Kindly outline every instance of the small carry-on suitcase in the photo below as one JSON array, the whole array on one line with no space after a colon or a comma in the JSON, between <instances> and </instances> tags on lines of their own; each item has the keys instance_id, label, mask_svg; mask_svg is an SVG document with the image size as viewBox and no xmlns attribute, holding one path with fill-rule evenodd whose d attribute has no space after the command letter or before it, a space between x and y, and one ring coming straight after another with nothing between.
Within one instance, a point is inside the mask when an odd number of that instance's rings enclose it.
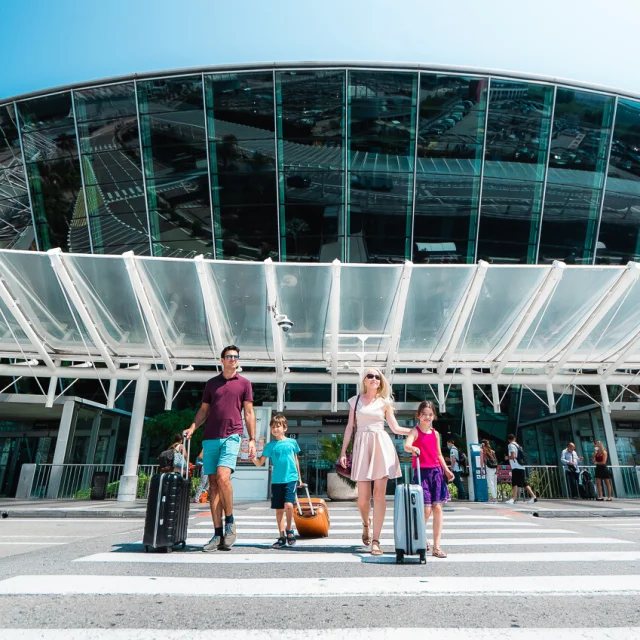
<instances>
[{"instance_id":1,"label":"small carry-on suitcase","mask_svg":"<svg viewBox=\"0 0 640 640\"><path fill-rule=\"evenodd\" d=\"M394 538L396 553L396 563L403 563L405 555L419 555L421 565L426 563L426 530L424 512L424 496L421 481L419 461L417 465L418 484L398 484L395 489L394 504Z\"/></svg>"},{"instance_id":2,"label":"small carry-on suitcase","mask_svg":"<svg viewBox=\"0 0 640 640\"><path fill-rule=\"evenodd\" d=\"M588 470L584 469L580 475L581 484L579 486L579 493L583 499L596 499L597 495L592 477Z\"/></svg>"},{"instance_id":3,"label":"small carry-on suitcase","mask_svg":"<svg viewBox=\"0 0 640 640\"><path fill-rule=\"evenodd\" d=\"M296 507L294 510L294 519L297 531L299 536L312 538L323 537L328 537L330 525L329 512L326 503L322 498L311 498L309 492L308 485L303 485L306 491L308 504L301 504L296 494Z\"/></svg>"},{"instance_id":4,"label":"small carry-on suitcase","mask_svg":"<svg viewBox=\"0 0 640 640\"><path fill-rule=\"evenodd\" d=\"M186 467L181 468L181 473L160 473L152 477L150 485L145 522L143 541L146 551L153 549L161 549L167 552L171 552L173 547L179 544L184 548L186 544L190 502L190 481L188 477L188 461L190 454L190 439L187 443Z\"/></svg>"}]
</instances>

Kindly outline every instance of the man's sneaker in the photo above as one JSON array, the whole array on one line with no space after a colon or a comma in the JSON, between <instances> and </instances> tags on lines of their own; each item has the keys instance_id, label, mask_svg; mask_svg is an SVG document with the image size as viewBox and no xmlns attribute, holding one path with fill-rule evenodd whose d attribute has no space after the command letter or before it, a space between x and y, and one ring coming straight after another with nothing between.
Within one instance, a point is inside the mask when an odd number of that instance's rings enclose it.
<instances>
[{"instance_id":1,"label":"man's sneaker","mask_svg":"<svg viewBox=\"0 0 640 640\"><path fill-rule=\"evenodd\" d=\"M535 498L531 498L527 501L530 505L538 501L537 497L533 497Z\"/></svg>"},{"instance_id":2,"label":"man's sneaker","mask_svg":"<svg viewBox=\"0 0 640 640\"><path fill-rule=\"evenodd\" d=\"M235 521L232 523L227 523L225 526L221 547L228 551L233 545L236 541L237 536L236 533L236 525Z\"/></svg>"},{"instance_id":3,"label":"man's sneaker","mask_svg":"<svg viewBox=\"0 0 640 640\"><path fill-rule=\"evenodd\" d=\"M503 502L506 504L514 504L515 502L513 498L510 499L506 500Z\"/></svg>"},{"instance_id":4,"label":"man's sneaker","mask_svg":"<svg viewBox=\"0 0 640 640\"><path fill-rule=\"evenodd\" d=\"M222 537L218 535L214 535L207 544L204 545L202 549L203 552L214 552L218 550L218 549L222 547Z\"/></svg>"}]
</instances>

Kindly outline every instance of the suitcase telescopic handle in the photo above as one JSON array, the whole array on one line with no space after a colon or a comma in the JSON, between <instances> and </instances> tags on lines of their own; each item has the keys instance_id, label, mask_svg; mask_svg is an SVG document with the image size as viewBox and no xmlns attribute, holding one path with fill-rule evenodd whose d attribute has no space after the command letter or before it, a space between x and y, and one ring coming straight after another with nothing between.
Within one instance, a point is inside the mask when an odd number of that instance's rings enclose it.
<instances>
[{"instance_id":1,"label":"suitcase telescopic handle","mask_svg":"<svg viewBox=\"0 0 640 640\"><path fill-rule=\"evenodd\" d=\"M421 479L420 462L419 458L414 452L413 455L415 457L416 461L416 469L417 473L418 485L421 485Z\"/></svg>"},{"instance_id":2,"label":"suitcase telescopic handle","mask_svg":"<svg viewBox=\"0 0 640 640\"><path fill-rule=\"evenodd\" d=\"M312 517L315 513L310 495L309 489L307 483L301 485L306 491L307 496ZM296 492L295 496L297 509L298 509L298 514L302 517L302 510L298 499L297 490L300 487L296 486Z\"/></svg>"}]
</instances>

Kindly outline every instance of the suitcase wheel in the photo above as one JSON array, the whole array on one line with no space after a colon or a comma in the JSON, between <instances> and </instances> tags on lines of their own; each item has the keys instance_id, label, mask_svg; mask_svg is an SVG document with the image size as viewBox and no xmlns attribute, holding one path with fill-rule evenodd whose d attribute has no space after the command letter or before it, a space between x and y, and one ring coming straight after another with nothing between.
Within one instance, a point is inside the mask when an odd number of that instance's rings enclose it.
<instances>
[{"instance_id":1,"label":"suitcase wheel","mask_svg":"<svg viewBox=\"0 0 640 640\"><path fill-rule=\"evenodd\" d=\"M424 550L423 549L420 553L420 564L426 564L426 551Z\"/></svg>"},{"instance_id":2,"label":"suitcase wheel","mask_svg":"<svg viewBox=\"0 0 640 640\"><path fill-rule=\"evenodd\" d=\"M404 552L402 551L396 551L396 564L402 564L404 560Z\"/></svg>"}]
</instances>

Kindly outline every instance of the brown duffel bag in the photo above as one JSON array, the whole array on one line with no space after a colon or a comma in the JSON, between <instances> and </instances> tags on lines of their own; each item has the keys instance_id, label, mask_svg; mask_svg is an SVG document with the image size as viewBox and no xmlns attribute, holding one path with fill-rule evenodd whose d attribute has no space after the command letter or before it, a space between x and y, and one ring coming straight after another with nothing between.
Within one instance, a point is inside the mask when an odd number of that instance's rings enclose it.
<instances>
[{"instance_id":1,"label":"brown duffel bag","mask_svg":"<svg viewBox=\"0 0 640 640\"><path fill-rule=\"evenodd\" d=\"M328 536L330 524L329 517L329 512L325 501L321 498L311 498L308 487L305 483L304 487L307 494L307 500L299 501L296 494L296 505L294 509L294 519L297 531L299 536L313 538Z\"/></svg>"}]
</instances>

